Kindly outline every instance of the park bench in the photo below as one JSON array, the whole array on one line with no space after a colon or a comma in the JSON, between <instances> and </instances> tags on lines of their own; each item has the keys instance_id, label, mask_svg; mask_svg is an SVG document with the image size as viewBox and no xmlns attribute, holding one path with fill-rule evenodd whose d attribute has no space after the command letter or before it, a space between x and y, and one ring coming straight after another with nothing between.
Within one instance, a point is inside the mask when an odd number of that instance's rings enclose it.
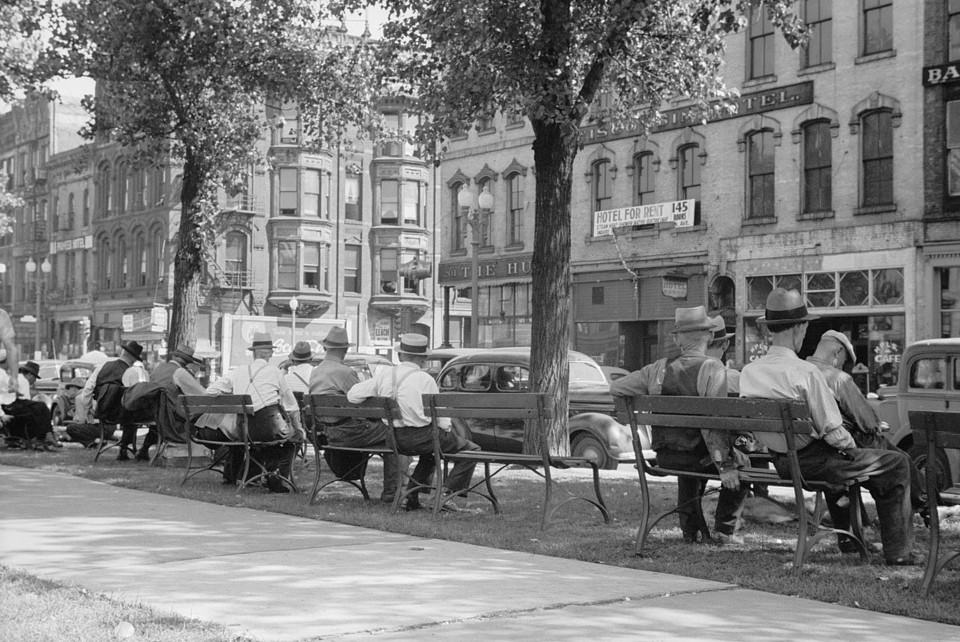
<instances>
[{"instance_id":1,"label":"park bench","mask_svg":"<svg viewBox=\"0 0 960 642\"><path fill-rule=\"evenodd\" d=\"M305 412L312 418L308 428L308 436L313 446L315 465L315 477L309 500L311 505L323 489L335 483L346 483L359 490L366 501L370 499L365 481L366 465L372 456L397 455L395 444L392 440L392 431L387 431L388 441L384 446L352 447L330 444L323 429L332 419L352 421L383 421L392 425L400 413L394 399L374 397L359 405L351 404L343 395L321 394L308 394L303 396ZM322 456L324 451L346 454L355 454L360 456L355 465L339 473L331 469L334 478L321 484ZM398 465L398 493L393 502L394 508L398 508L402 494L403 470Z\"/></svg>"},{"instance_id":2,"label":"park bench","mask_svg":"<svg viewBox=\"0 0 960 642\"><path fill-rule=\"evenodd\" d=\"M180 400L187 418L187 430L185 434L187 451L187 460L185 473L181 484L185 484L187 480L203 471L210 470L223 474L226 461L229 456L227 447L238 447L243 449L243 469L237 480L240 489L252 484L266 481L266 476L277 471L268 470L263 462L255 455L255 449L280 445L287 442L283 439L266 441L254 440L249 434L249 421L254 413L251 396L247 394L230 394L220 395L204 394L202 395L180 395ZM241 438L232 441L219 441L205 439L199 436L195 421L202 415L207 413L218 415L236 415L237 428ZM203 461L198 467L194 468L195 450L205 449L211 451L211 455ZM277 474L278 478L294 492L299 492L293 479Z\"/></svg>"},{"instance_id":3,"label":"park bench","mask_svg":"<svg viewBox=\"0 0 960 642\"><path fill-rule=\"evenodd\" d=\"M908 410L909 422L918 444L926 444L927 456L925 470L926 492L931 507L930 514L930 530L927 559L922 584L923 595L929 594L936 576L949 562L960 556L960 549L946 550L941 556L941 543L940 522L937 506L940 494L938 490L938 478L947 480L952 486L952 481L949 471L940 470L939 449L948 448L960 448L960 415L954 412ZM951 491L957 493L960 489L954 485Z\"/></svg>"},{"instance_id":4,"label":"park bench","mask_svg":"<svg viewBox=\"0 0 960 642\"><path fill-rule=\"evenodd\" d=\"M502 393L492 398L490 394L472 393L440 393L423 395L424 410L433 418L434 432L434 453L438 477L437 486L442 488L444 479L444 463L473 462L483 465L483 478L470 486L466 492L482 496L491 503L495 514L500 514L501 510L491 480L500 472L509 467L520 467L533 472L545 480L545 491L541 516L541 528L545 529L550 519L559 508L573 501L582 500L598 508L606 524L610 522L610 515L602 497L597 464L589 458L551 455L543 422L552 416L548 396L543 393L518 393ZM437 422L441 418L469 420L537 422L538 426L540 453L534 455L476 450L453 453L441 453L439 445ZM554 492L561 489L550 471L571 468L588 468L592 470L594 498L568 493L566 497L556 501ZM448 497L436 492L434 514L439 513Z\"/></svg>"},{"instance_id":5,"label":"park bench","mask_svg":"<svg viewBox=\"0 0 960 642\"><path fill-rule=\"evenodd\" d=\"M855 479L841 486L803 479L797 457L796 436L811 434L813 430L812 420L805 402L783 400L677 396L640 395L633 397L614 397L618 415L630 425L637 462L641 492L641 517L636 538L635 553L641 557L648 536L657 523L678 510L677 506L654 516L647 476L683 476L720 481L719 473L695 473L663 467L642 457L639 431L648 425L666 428L723 430L738 433L780 433L785 439L791 479L783 479L773 467L763 468L751 465L740 470L740 482L793 488L798 521L798 533L793 566L799 571L816 542L832 533L843 533L850 536L858 548L862 560L868 558L862 534L860 485L866 478ZM845 491L850 501L850 530L841 530L828 527L822 524L826 511L825 491ZM816 493L813 515L808 516L804 502L804 490Z\"/></svg>"}]
</instances>

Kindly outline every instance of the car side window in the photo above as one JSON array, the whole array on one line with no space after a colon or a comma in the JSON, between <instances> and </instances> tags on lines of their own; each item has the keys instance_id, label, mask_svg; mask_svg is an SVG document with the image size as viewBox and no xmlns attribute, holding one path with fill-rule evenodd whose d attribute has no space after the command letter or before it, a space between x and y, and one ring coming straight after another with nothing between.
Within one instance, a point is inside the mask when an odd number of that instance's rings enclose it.
<instances>
[{"instance_id":1,"label":"car side window","mask_svg":"<svg viewBox=\"0 0 960 642\"><path fill-rule=\"evenodd\" d=\"M463 390L472 392L485 391L490 390L491 376L491 366L484 364L473 364L465 367L463 371L462 382Z\"/></svg>"},{"instance_id":2,"label":"car side window","mask_svg":"<svg viewBox=\"0 0 960 642\"><path fill-rule=\"evenodd\" d=\"M529 370L518 366L500 366L497 371L496 381L498 390L502 391L521 392L529 391L530 387L529 382Z\"/></svg>"},{"instance_id":3,"label":"car side window","mask_svg":"<svg viewBox=\"0 0 960 642\"><path fill-rule=\"evenodd\" d=\"M909 384L911 388L930 389L942 389L945 387L946 359L940 358L929 358L927 359L920 359L913 363L911 367Z\"/></svg>"},{"instance_id":4,"label":"car side window","mask_svg":"<svg viewBox=\"0 0 960 642\"><path fill-rule=\"evenodd\" d=\"M442 373L438 382L438 386L441 391L453 391L457 390L460 379L461 372L459 368L451 368Z\"/></svg>"}]
</instances>

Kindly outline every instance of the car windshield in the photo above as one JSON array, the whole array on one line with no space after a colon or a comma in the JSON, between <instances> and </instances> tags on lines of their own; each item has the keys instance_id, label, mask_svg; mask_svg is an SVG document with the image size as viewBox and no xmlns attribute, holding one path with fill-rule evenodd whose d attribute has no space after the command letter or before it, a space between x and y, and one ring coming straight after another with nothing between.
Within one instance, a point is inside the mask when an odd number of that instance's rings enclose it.
<instances>
[{"instance_id":1,"label":"car windshield","mask_svg":"<svg viewBox=\"0 0 960 642\"><path fill-rule=\"evenodd\" d=\"M597 384L606 384L607 382L603 372L595 365L591 363L579 361L569 361L570 375L570 383Z\"/></svg>"}]
</instances>

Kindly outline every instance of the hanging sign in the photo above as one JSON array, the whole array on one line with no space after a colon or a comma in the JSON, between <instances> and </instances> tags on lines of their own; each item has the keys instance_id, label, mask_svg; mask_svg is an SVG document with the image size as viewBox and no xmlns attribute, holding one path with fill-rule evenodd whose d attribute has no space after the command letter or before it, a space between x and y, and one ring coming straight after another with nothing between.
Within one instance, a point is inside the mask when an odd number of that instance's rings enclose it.
<instances>
[{"instance_id":1,"label":"hanging sign","mask_svg":"<svg viewBox=\"0 0 960 642\"><path fill-rule=\"evenodd\" d=\"M593 217L593 236L598 237L612 234L613 229L619 227L644 225L663 222L673 222L678 227L688 227L693 226L696 202L693 198L686 200L645 205L641 205L594 212Z\"/></svg>"}]
</instances>

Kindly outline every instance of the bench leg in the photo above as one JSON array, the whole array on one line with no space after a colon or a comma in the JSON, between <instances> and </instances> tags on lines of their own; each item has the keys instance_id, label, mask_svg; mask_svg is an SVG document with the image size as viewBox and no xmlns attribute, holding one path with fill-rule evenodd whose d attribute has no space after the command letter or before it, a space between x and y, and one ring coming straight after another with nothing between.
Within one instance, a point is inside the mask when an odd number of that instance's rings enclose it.
<instances>
[{"instance_id":1,"label":"bench leg","mask_svg":"<svg viewBox=\"0 0 960 642\"><path fill-rule=\"evenodd\" d=\"M639 557L643 556L643 549L647 538L652 527L650 522L651 504L651 500L650 493L642 462L638 459L637 467L639 473L641 492L641 500L640 521L637 532L635 546L635 555Z\"/></svg>"},{"instance_id":2,"label":"bench leg","mask_svg":"<svg viewBox=\"0 0 960 642\"><path fill-rule=\"evenodd\" d=\"M315 472L315 477L308 502L311 505L315 503L320 483L321 469L321 462L322 458L321 453L321 449L315 441L313 447L314 452Z\"/></svg>"}]
</instances>

